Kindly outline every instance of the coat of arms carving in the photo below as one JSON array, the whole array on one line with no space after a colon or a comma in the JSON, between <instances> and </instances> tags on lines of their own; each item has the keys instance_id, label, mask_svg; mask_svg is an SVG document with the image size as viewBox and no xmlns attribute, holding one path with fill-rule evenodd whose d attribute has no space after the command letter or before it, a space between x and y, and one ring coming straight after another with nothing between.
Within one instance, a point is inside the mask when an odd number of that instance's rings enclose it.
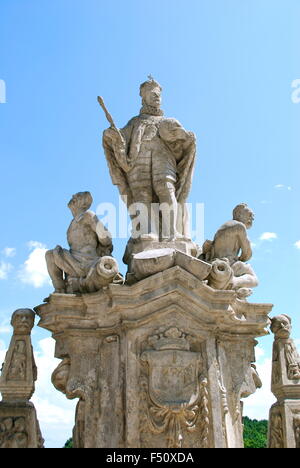
<instances>
[{"instance_id":1,"label":"coat of arms carving","mask_svg":"<svg viewBox=\"0 0 300 468\"><path fill-rule=\"evenodd\" d=\"M161 446L172 447L185 447L188 439L188 446L203 447L207 446L208 439L209 407L207 381L204 373L203 358L201 351L192 351L188 335L176 327L170 327L162 333L149 338L148 343L152 348L144 351L140 357L143 364L143 370L141 380L141 440L142 446L157 446L158 435Z\"/></svg>"}]
</instances>

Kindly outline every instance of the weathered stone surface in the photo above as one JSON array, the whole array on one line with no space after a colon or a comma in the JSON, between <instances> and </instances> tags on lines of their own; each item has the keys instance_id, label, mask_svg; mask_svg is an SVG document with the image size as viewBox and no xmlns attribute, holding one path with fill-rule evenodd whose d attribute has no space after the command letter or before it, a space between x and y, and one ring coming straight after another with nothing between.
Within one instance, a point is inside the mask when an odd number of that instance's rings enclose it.
<instances>
[{"instance_id":1,"label":"weathered stone surface","mask_svg":"<svg viewBox=\"0 0 300 468\"><path fill-rule=\"evenodd\" d=\"M179 266L183 269L193 274L197 278L201 280L206 279L212 269L210 264L175 249L167 248L159 248L161 249L150 250L146 250L140 253L133 255L132 265L135 276L138 280L148 277L156 273L164 271L174 266Z\"/></svg>"},{"instance_id":2,"label":"weathered stone surface","mask_svg":"<svg viewBox=\"0 0 300 468\"><path fill-rule=\"evenodd\" d=\"M2 373L0 379L0 391L2 394L2 400L0 403L0 448L43 448L43 442L34 406L29 400L34 392L34 384L37 377L37 372L32 349L30 335L34 322L35 313L29 309L19 309L13 313L11 321L14 331L6 357L2 369Z\"/></svg>"},{"instance_id":3,"label":"weathered stone surface","mask_svg":"<svg viewBox=\"0 0 300 468\"><path fill-rule=\"evenodd\" d=\"M93 294L71 295L57 294L51 295L48 301L35 309L41 319L38 325L51 331L56 342L56 357L64 360L53 376L53 383L70 398L79 398L74 435L77 447L242 447L241 399L255 391L259 381L253 369L255 337L265 335L269 320L267 315L273 306L269 304L251 304L238 300L234 291L216 291L180 267L176 266L138 282L132 286L111 284L106 289Z\"/></svg>"},{"instance_id":4,"label":"weathered stone surface","mask_svg":"<svg viewBox=\"0 0 300 468\"><path fill-rule=\"evenodd\" d=\"M18 309L12 316L11 323L14 329L14 332L4 362L0 379L0 391L2 394L3 401L28 401L31 397L34 391L34 383L37 377L37 372L32 349L30 334L34 323L34 319L35 315L33 311L29 309Z\"/></svg>"},{"instance_id":5,"label":"weathered stone surface","mask_svg":"<svg viewBox=\"0 0 300 468\"><path fill-rule=\"evenodd\" d=\"M98 99L102 106L111 125L103 134L103 145L113 183L118 186L121 195L128 208L132 221L132 238L129 243L125 257L125 261L129 266L129 270L131 274L131 255L145 250L143 245L145 241L157 243L147 248L151 249L160 248L159 243L168 241L173 242L191 243L186 202L191 186L196 154L196 140L194 134L185 130L177 120L164 117L161 108L161 86L151 77L140 86L140 94L142 98L142 108L139 115L132 118L124 128L118 129L104 106L102 98Z\"/></svg>"},{"instance_id":6,"label":"weathered stone surface","mask_svg":"<svg viewBox=\"0 0 300 468\"><path fill-rule=\"evenodd\" d=\"M233 220L228 221L219 228L215 236L213 241L206 240L203 245L202 252L199 258L212 263L212 269L211 274L208 279L208 284L216 289L236 290L240 299L244 299L252 293L252 288L258 285L258 279L251 266L246 263L252 256L251 244L247 235L247 229L251 228L254 218L254 214L247 204L242 203L236 206L233 211Z\"/></svg>"},{"instance_id":7,"label":"weathered stone surface","mask_svg":"<svg viewBox=\"0 0 300 468\"><path fill-rule=\"evenodd\" d=\"M269 448L299 448L300 414L300 357L294 342L290 337L291 329L291 320L289 316L283 314L272 318L271 329L275 336L273 347L272 378L271 389L278 401L270 408L268 443Z\"/></svg>"},{"instance_id":8,"label":"weathered stone surface","mask_svg":"<svg viewBox=\"0 0 300 468\"><path fill-rule=\"evenodd\" d=\"M13 402L2 402L0 404L0 448L43 448L44 441L42 437L34 406L32 403L19 401Z\"/></svg>"},{"instance_id":9,"label":"weathered stone surface","mask_svg":"<svg viewBox=\"0 0 300 468\"><path fill-rule=\"evenodd\" d=\"M122 282L122 279L118 271L118 264L116 260L110 256L113 248L110 234L96 216L96 214L89 210L93 200L90 192L79 192L73 196L68 205L74 217L68 229L67 235L70 251L59 246L52 250L46 251L46 260L49 274L51 278L56 292L60 293L95 292L113 281Z\"/></svg>"}]
</instances>

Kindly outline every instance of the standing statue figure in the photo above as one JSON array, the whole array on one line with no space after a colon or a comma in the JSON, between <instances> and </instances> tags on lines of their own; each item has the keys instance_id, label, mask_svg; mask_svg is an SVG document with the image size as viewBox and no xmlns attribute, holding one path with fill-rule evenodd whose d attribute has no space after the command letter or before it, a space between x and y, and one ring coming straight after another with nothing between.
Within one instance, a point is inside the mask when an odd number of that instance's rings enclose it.
<instances>
[{"instance_id":1,"label":"standing statue figure","mask_svg":"<svg viewBox=\"0 0 300 468\"><path fill-rule=\"evenodd\" d=\"M273 383L277 382L279 372L277 372L280 359L280 346L283 346L284 350L284 358L286 362L287 376L289 380L296 380L300 381L300 357L294 342L290 337L292 327L291 324L291 319L287 314L282 314L275 317L271 319L271 331L274 333L275 337L273 349Z\"/></svg>"},{"instance_id":2,"label":"standing statue figure","mask_svg":"<svg viewBox=\"0 0 300 468\"><path fill-rule=\"evenodd\" d=\"M251 229L254 218L254 213L245 203L241 203L234 208L233 213L233 219L225 223L219 228L212 241L206 240L203 246L203 252L200 258L208 262L212 263L212 269L208 280L208 284L216 289L231 289L236 290L239 298L243 299L252 293L252 288L258 286L258 280L256 275L251 266L246 263L252 256L251 244L247 234L247 229Z\"/></svg>"},{"instance_id":3,"label":"standing statue figure","mask_svg":"<svg viewBox=\"0 0 300 468\"><path fill-rule=\"evenodd\" d=\"M188 196L191 185L196 153L195 135L191 132L186 131L177 120L165 118L161 109L161 86L151 76L148 80L140 85L140 95L142 99L142 107L138 116L132 118L124 128L118 130L104 107L106 114L112 126L103 132L103 145L113 183L118 186L121 196L126 204L132 218L139 211L139 227L138 234L132 233L143 240L175 240L179 238L189 238L187 214L184 206ZM159 203L161 212L161 223L158 215L151 213L152 203ZM103 101L99 97L99 101L103 108Z\"/></svg>"},{"instance_id":4,"label":"standing statue figure","mask_svg":"<svg viewBox=\"0 0 300 468\"><path fill-rule=\"evenodd\" d=\"M93 200L90 192L79 192L73 196L68 205L74 217L68 229L67 235L70 251L59 246L52 250L46 251L46 259L48 271L53 283L56 293L95 292L103 286L113 281L115 277L121 278L118 275L118 265L115 259L110 256L113 249L111 235L93 212L89 210Z\"/></svg>"}]
</instances>

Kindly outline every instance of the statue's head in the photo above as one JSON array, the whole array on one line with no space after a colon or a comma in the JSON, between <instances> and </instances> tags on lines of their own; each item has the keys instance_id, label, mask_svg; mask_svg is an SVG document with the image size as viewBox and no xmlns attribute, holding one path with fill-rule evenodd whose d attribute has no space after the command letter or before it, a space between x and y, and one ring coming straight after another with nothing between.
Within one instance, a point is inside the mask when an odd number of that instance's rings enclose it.
<instances>
[{"instance_id":1,"label":"statue's head","mask_svg":"<svg viewBox=\"0 0 300 468\"><path fill-rule=\"evenodd\" d=\"M87 192L79 192L73 195L71 199L68 204L68 206L72 213L74 217L79 213L82 212L87 211L91 206L93 202L93 199L90 193L91 192L85 191Z\"/></svg>"},{"instance_id":2,"label":"statue's head","mask_svg":"<svg viewBox=\"0 0 300 468\"><path fill-rule=\"evenodd\" d=\"M234 208L233 213L233 219L237 221L241 222L245 225L247 229L251 228L253 223L254 217L254 212L249 208L247 204L243 203L241 203Z\"/></svg>"},{"instance_id":3,"label":"statue's head","mask_svg":"<svg viewBox=\"0 0 300 468\"><path fill-rule=\"evenodd\" d=\"M11 325L13 326L14 330L14 334L24 334L29 335L34 325L35 314L34 313L31 309L18 309L12 314L11 321Z\"/></svg>"},{"instance_id":4,"label":"statue's head","mask_svg":"<svg viewBox=\"0 0 300 468\"><path fill-rule=\"evenodd\" d=\"M289 338L291 331L291 319L288 315L284 314L281 314L271 319L271 329L272 333L274 333L276 338Z\"/></svg>"},{"instance_id":5,"label":"statue's head","mask_svg":"<svg viewBox=\"0 0 300 468\"><path fill-rule=\"evenodd\" d=\"M143 105L147 105L156 108L160 108L161 102L161 93L162 89L159 83L157 82L150 76L148 80L140 85L140 95L142 98L142 103Z\"/></svg>"}]
</instances>

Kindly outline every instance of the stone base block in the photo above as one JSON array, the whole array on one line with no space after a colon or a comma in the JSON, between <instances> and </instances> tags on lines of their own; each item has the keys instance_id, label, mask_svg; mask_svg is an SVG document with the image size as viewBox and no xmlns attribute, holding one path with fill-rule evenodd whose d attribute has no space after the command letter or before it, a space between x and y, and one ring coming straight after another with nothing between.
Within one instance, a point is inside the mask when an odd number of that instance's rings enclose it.
<instances>
[{"instance_id":1,"label":"stone base block","mask_svg":"<svg viewBox=\"0 0 300 468\"><path fill-rule=\"evenodd\" d=\"M298 399L291 400L290 398L282 401L277 402L271 407L269 417L268 446L268 448L300 448L300 400Z\"/></svg>"},{"instance_id":2,"label":"stone base block","mask_svg":"<svg viewBox=\"0 0 300 468\"><path fill-rule=\"evenodd\" d=\"M43 448L44 441L42 437L34 405L29 402L0 402L0 448Z\"/></svg>"}]
</instances>

